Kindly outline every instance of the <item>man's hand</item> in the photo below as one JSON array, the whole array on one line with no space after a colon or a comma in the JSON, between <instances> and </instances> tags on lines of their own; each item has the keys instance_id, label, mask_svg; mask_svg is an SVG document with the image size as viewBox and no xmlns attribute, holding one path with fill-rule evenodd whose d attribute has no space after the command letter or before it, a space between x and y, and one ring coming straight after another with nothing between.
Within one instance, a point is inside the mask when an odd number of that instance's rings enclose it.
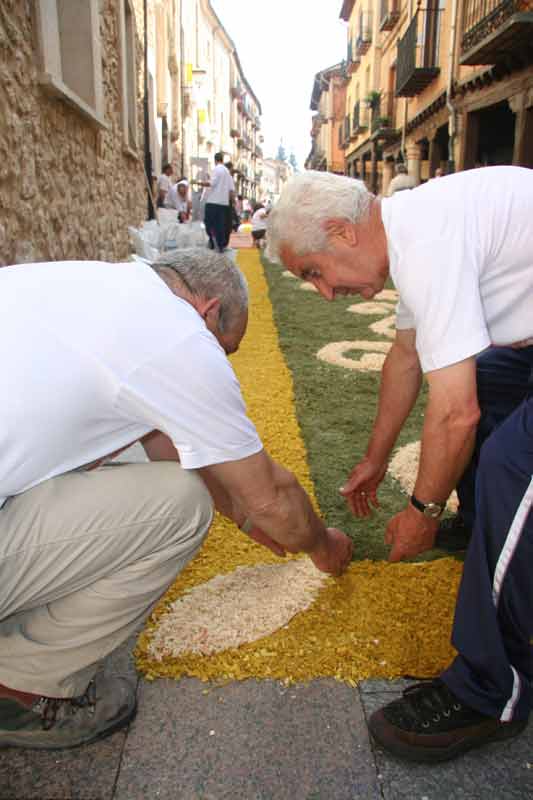
<instances>
[{"instance_id":1,"label":"man's hand","mask_svg":"<svg viewBox=\"0 0 533 800\"><path fill-rule=\"evenodd\" d=\"M323 572L336 576L342 574L349 564L352 556L352 542L343 532L335 528L327 528L325 538L317 548L308 554L316 567Z\"/></svg>"},{"instance_id":2,"label":"man's hand","mask_svg":"<svg viewBox=\"0 0 533 800\"><path fill-rule=\"evenodd\" d=\"M340 494L344 496L353 514L359 517L368 517L371 513L370 503L376 508L380 507L377 495L377 489L386 472L387 463L377 464L365 456L352 470L346 483L340 490Z\"/></svg>"},{"instance_id":3,"label":"man's hand","mask_svg":"<svg viewBox=\"0 0 533 800\"><path fill-rule=\"evenodd\" d=\"M439 520L430 519L409 504L403 511L395 515L388 524L385 536L385 543L392 546L389 556L389 561L396 562L406 558L411 558L433 547L435 538L439 524Z\"/></svg>"}]
</instances>

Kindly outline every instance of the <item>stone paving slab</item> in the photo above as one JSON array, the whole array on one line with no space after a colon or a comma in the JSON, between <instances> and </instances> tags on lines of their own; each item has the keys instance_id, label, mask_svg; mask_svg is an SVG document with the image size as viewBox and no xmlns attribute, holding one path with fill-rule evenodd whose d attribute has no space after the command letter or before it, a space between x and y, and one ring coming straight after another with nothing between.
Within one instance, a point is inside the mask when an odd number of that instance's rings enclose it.
<instances>
[{"instance_id":1,"label":"stone paving slab","mask_svg":"<svg viewBox=\"0 0 533 800\"><path fill-rule=\"evenodd\" d=\"M67 751L41 751L10 748L0 751L0 800L111 800L118 777L127 730L123 730L98 743ZM138 634L134 634L107 659L105 666L106 671L127 676L135 686L139 682L131 653Z\"/></svg>"},{"instance_id":2,"label":"stone paving slab","mask_svg":"<svg viewBox=\"0 0 533 800\"><path fill-rule=\"evenodd\" d=\"M378 779L384 800L487 800L490 796L496 800L530 800L533 796L533 728L531 724L522 735L505 743L496 743L469 753L453 761L444 764L424 765L406 763L389 756L378 745L373 745ZM361 691L361 697L367 719L373 711L400 695L402 686L392 681L385 692Z\"/></svg>"},{"instance_id":3,"label":"stone paving slab","mask_svg":"<svg viewBox=\"0 0 533 800\"><path fill-rule=\"evenodd\" d=\"M256 800L377 800L381 798L360 699L356 690L331 680L317 680L305 685L286 686L274 681L245 681L214 687L193 679L177 681L158 680L153 683L140 682L140 708L137 718L131 727L123 756L115 800Z\"/></svg>"}]
</instances>

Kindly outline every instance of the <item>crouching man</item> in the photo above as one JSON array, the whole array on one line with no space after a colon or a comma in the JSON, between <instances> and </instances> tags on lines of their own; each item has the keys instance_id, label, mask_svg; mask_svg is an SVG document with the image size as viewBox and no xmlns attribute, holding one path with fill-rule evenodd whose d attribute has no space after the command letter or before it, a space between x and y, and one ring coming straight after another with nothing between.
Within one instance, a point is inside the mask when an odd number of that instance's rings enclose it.
<instances>
[{"instance_id":1,"label":"crouching man","mask_svg":"<svg viewBox=\"0 0 533 800\"><path fill-rule=\"evenodd\" d=\"M248 301L245 279L229 259L203 250L177 250L162 264L79 262L36 263L0 269L0 682L0 745L40 748L72 747L104 737L132 720L136 707L134 690L124 678L104 676L100 663L146 618L161 595L199 549L211 523L214 505L255 539L278 553L305 551L320 570L339 575L351 559L351 541L339 530L325 527L295 477L269 457L246 413L237 379L226 356L236 351L246 330ZM108 457L140 439L151 463L105 465Z\"/></svg>"}]
</instances>

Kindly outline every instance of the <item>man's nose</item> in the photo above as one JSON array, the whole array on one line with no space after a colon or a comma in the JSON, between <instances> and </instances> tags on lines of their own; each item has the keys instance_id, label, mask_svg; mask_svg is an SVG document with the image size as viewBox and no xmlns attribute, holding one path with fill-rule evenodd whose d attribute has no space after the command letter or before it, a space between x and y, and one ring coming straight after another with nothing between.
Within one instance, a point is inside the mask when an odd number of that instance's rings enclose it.
<instances>
[{"instance_id":1,"label":"man's nose","mask_svg":"<svg viewBox=\"0 0 533 800\"><path fill-rule=\"evenodd\" d=\"M316 278L312 280L312 282L318 290L321 295L327 300L330 301L334 300L334 290L321 278Z\"/></svg>"}]
</instances>

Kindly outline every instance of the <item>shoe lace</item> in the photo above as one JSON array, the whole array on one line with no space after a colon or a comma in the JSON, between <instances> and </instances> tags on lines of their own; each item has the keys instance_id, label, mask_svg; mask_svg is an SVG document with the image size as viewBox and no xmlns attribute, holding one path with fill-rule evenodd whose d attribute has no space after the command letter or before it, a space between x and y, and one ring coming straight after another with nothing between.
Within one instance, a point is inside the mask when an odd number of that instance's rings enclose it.
<instances>
[{"instance_id":1,"label":"shoe lace","mask_svg":"<svg viewBox=\"0 0 533 800\"><path fill-rule=\"evenodd\" d=\"M53 727L60 716L68 714L75 714L79 709L84 708L88 709L89 713L94 713L94 709L96 705L96 686L94 681L92 680L83 694L77 697L69 698L59 698L41 697L39 701L34 705L33 710L40 714L42 722L42 726L43 730L49 730Z\"/></svg>"},{"instance_id":2,"label":"shoe lace","mask_svg":"<svg viewBox=\"0 0 533 800\"><path fill-rule=\"evenodd\" d=\"M424 728L428 728L431 722L439 722L442 717L450 717L452 713L460 711L463 707L459 701L439 678L432 681L416 684L406 689L403 693L405 700L405 709L414 720L421 723Z\"/></svg>"}]
</instances>

